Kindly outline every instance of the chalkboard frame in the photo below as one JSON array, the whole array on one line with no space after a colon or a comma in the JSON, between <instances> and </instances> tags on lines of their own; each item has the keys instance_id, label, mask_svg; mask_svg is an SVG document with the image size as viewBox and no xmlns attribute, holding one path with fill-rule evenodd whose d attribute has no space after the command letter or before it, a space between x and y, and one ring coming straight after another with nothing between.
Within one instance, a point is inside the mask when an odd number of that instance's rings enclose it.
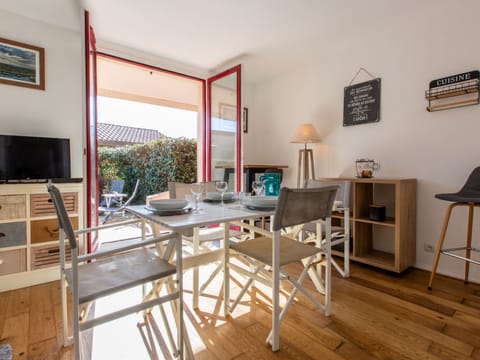
<instances>
[{"instance_id":1,"label":"chalkboard frame","mask_svg":"<svg viewBox=\"0 0 480 360\"><path fill-rule=\"evenodd\" d=\"M344 101L343 124L344 127L369 123L379 122L380 120L381 78L375 78L375 79L368 81L347 86L344 89ZM353 91L359 88L365 88L371 85L371 91L365 90L365 92L369 101L373 101L371 107L358 110L356 116L347 110L355 105L352 104L354 100L352 94Z\"/></svg>"}]
</instances>

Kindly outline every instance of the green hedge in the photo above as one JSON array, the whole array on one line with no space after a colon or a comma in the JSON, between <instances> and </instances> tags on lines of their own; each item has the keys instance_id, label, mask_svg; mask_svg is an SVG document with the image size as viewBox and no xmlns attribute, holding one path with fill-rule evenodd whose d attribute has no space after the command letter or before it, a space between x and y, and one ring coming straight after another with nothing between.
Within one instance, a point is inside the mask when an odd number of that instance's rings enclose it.
<instances>
[{"instance_id":1,"label":"green hedge","mask_svg":"<svg viewBox=\"0 0 480 360\"><path fill-rule=\"evenodd\" d=\"M181 138L163 138L144 145L127 146L116 148L98 148L99 190L101 194L104 188L108 189L111 180L116 178L125 179L124 192L128 194L132 193L136 180L141 179L135 203L145 202L145 196L169 190L167 186L168 181L175 181L187 183L195 182L197 178L197 145L196 140Z\"/></svg>"}]
</instances>

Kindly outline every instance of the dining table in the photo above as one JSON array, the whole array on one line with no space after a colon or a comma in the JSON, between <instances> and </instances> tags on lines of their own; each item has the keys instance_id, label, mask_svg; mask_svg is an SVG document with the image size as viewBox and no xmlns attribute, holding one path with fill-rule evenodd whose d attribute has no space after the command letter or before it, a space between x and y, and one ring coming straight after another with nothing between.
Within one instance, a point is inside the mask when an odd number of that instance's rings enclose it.
<instances>
[{"instance_id":1,"label":"dining table","mask_svg":"<svg viewBox=\"0 0 480 360\"><path fill-rule=\"evenodd\" d=\"M247 221L251 228L257 218L273 216L275 212L274 208L264 209L257 209L243 205L240 202L236 201L231 203L212 203L202 202L199 209L195 211L188 211L180 214L168 215L160 215L151 210L148 206L142 205L135 205L126 207L127 211L139 217L144 219L152 224L186 236L193 236L193 254L183 258L183 270L192 269L194 270L192 295L193 299L193 308L198 308L199 290L198 267L215 262L222 261L223 265L225 281L224 282L224 304L225 314L228 314L229 294L228 267L228 246L225 248L225 239L230 239L230 224L234 223L238 226L238 222ZM214 249L201 253L194 250L199 248L199 229L203 227L216 225L217 224L223 225L224 235L220 248ZM251 229L245 235L253 234ZM155 232L156 226L152 226Z\"/></svg>"}]
</instances>

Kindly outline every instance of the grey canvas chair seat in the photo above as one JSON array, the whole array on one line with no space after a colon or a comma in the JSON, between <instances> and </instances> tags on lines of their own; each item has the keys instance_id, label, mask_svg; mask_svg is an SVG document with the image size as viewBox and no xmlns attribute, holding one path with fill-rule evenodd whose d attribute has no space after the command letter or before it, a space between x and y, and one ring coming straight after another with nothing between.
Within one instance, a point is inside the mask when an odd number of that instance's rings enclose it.
<instances>
[{"instance_id":1,"label":"grey canvas chair seat","mask_svg":"<svg viewBox=\"0 0 480 360\"><path fill-rule=\"evenodd\" d=\"M176 273L176 267L165 260L157 256L152 250L146 249L139 249L117 255L113 258L104 258L91 263L78 266L78 294L80 303L89 302L125 289L161 278L167 277ZM68 284L73 284L73 271L71 268L64 271L67 279Z\"/></svg>"},{"instance_id":2,"label":"grey canvas chair seat","mask_svg":"<svg viewBox=\"0 0 480 360\"><path fill-rule=\"evenodd\" d=\"M227 243L233 255L243 256L250 265L246 266L229 261L227 269L231 269L240 274L245 275L248 279L228 310L232 312L255 280L272 286L272 328L265 342L271 345L273 351L279 350L280 339L279 334L280 324L298 291L303 294L328 316L331 308L331 251L330 247L331 233L331 214L337 186L320 188L306 189L297 189L281 188L272 225L272 232L261 230L249 224L242 224L245 228L261 234L261 236L250 240ZM281 229L324 219L326 233L325 244L322 248L309 245L281 235ZM316 282L322 282L324 299L323 304L301 285L308 274ZM280 280L287 280L293 288L281 312L279 304L280 288ZM287 272L285 265L296 262L303 264L303 269L297 279ZM313 267L318 262L323 268L325 276L320 278ZM228 279L228 272L224 277Z\"/></svg>"},{"instance_id":3,"label":"grey canvas chair seat","mask_svg":"<svg viewBox=\"0 0 480 360\"><path fill-rule=\"evenodd\" d=\"M241 241L236 243L232 242L230 244L230 248L245 255L256 259L269 266L273 266L272 259L272 238L263 236L251 240ZM314 246L301 243L288 237L280 236L280 267L290 263L298 261L305 258L313 256L320 252L322 250Z\"/></svg>"},{"instance_id":4,"label":"grey canvas chair seat","mask_svg":"<svg viewBox=\"0 0 480 360\"><path fill-rule=\"evenodd\" d=\"M479 253L480 249L472 247L472 234L474 207L480 207L480 167L476 167L471 173L463 186L458 192L452 193L444 193L436 194L435 198L451 202L446 211L442 228L436 249L431 273L428 285L428 289L432 290L432 285L436 272L440 257L440 255L446 255L461 260L465 261L465 270L464 281L466 285L469 281L469 269L470 263L480 265L480 261L472 258L470 253L474 252ZM455 207L468 207L467 232L466 245L452 248L444 248L444 243L450 218L452 211Z\"/></svg>"},{"instance_id":5,"label":"grey canvas chair seat","mask_svg":"<svg viewBox=\"0 0 480 360\"><path fill-rule=\"evenodd\" d=\"M64 346L70 345L73 339L75 360L80 360L80 331L85 330L130 314L148 310L155 306L160 306L167 302L173 302L175 324L177 336L176 341L171 337L171 355L183 358L183 330L182 269L181 238L179 234L171 233L162 236L135 241L123 246L90 254L82 254L81 249L85 247L80 240L85 240L85 234L142 222L142 234L146 233L144 220L137 219L74 231L59 189L48 183L47 188L55 208L59 225L60 259L60 275L62 306L62 333ZM142 284L143 300L113 312L98 316L90 314L90 303L104 297ZM67 284L72 296L72 316L68 317L67 304ZM156 290L156 282L169 283L168 290L165 295ZM71 265L67 267L65 239L70 247ZM174 334L169 323L165 321L165 326L170 334ZM69 317L72 321L72 336L69 335ZM146 293L146 284L152 284L150 293ZM174 264L168 261L174 257ZM87 310L80 313L80 307Z\"/></svg>"}]
</instances>

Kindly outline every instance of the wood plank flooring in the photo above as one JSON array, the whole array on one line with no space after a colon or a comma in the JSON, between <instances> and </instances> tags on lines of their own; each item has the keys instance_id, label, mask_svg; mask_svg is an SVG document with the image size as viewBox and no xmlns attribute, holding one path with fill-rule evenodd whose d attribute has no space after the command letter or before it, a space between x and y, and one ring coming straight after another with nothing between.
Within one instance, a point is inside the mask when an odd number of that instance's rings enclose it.
<instances>
[{"instance_id":1,"label":"wood plank flooring","mask_svg":"<svg viewBox=\"0 0 480 360\"><path fill-rule=\"evenodd\" d=\"M232 316L227 318L223 315L222 304L221 275L200 302L200 309L191 310L191 293L186 286L186 316L196 359L416 359L480 359L480 285L474 284L464 285L462 281L437 275L431 293L426 289L429 273L412 268L399 276L361 265L352 264L351 278L342 280L333 270L332 315L327 318L306 299L302 296L292 305L281 327L281 350L273 354L264 342L270 327L270 304L267 289L258 288L245 298ZM61 347L60 295L58 281L22 289L0 293L0 344L8 343L12 345L15 359L72 359L72 351ZM306 287L312 290L313 284L306 279ZM290 269L292 273L299 272L300 268L295 267Z\"/></svg>"}]
</instances>

